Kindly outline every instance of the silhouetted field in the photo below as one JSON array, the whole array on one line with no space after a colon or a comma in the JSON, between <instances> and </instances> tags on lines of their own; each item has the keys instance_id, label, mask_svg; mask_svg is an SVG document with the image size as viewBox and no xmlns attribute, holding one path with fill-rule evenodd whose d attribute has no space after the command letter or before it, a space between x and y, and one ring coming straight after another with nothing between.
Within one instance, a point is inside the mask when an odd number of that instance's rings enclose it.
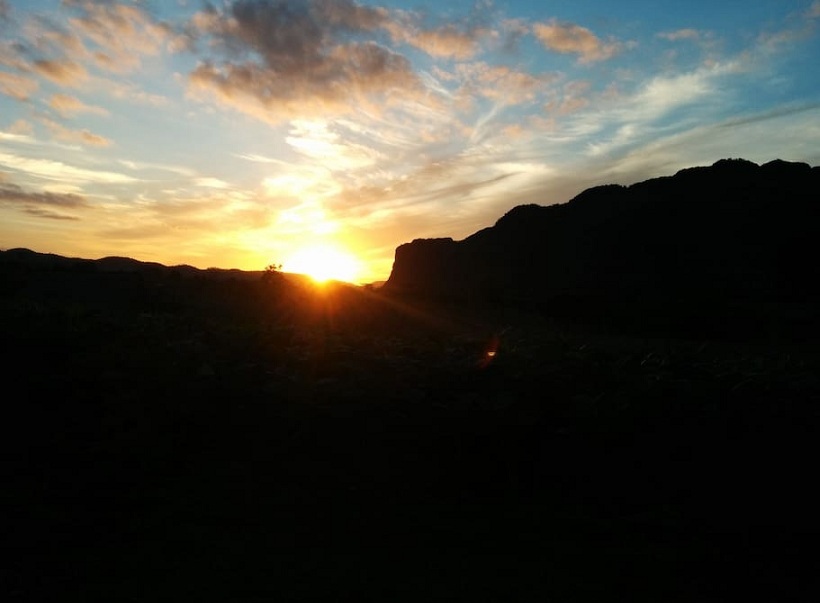
<instances>
[{"instance_id":1,"label":"silhouetted field","mask_svg":"<svg viewBox=\"0 0 820 603\"><path fill-rule=\"evenodd\" d=\"M143 272L16 268L4 270L0 314L5 353L3 403L3 545L8 560L0 572L4 601L735 601L752 593L771 601L811 600L809 582L818 528L814 490L820 381L818 348L812 340L775 338L751 323L747 335L708 339L557 317L541 308L423 302L344 284L315 288L277 275L244 275L165 269Z\"/></svg>"}]
</instances>

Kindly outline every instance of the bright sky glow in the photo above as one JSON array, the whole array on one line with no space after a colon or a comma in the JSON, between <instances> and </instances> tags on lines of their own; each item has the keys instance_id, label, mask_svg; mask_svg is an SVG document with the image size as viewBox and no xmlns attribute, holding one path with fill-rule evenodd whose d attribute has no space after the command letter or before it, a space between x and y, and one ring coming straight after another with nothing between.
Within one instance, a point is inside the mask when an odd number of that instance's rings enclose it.
<instances>
[{"instance_id":1,"label":"bright sky glow","mask_svg":"<svg viewBox=\"0 0 820 603\"><path fill-rule=\"evenodd\" d=\"M492 224L514 205L563 203L589 186L613 182L625 184L734 156L762 163L776 158L820 164L820 0L690 1L624 0L425 2L390 0L226 0L222 1L0 0L0 249L18 247L85 258L119 255L168 264L261 270L325 246L356 257L359 283L387 278L396 246L417 237L463 237Z\"/></svg>"},{"instance_id":2,"label":"bright sky glow","mask_svg":"<svg viewBox=\"0 0 820 603\"><path fill-rule=\"evenodd\" d=\"M300 248L293 256L286 259L282 266L282 271L308 275L316 281L323 282L330 280L336 280L348 282L357 282L359 268L357 260L348 253L328 245L318 245L320 246Z\"/></svg>"}]
</instances>

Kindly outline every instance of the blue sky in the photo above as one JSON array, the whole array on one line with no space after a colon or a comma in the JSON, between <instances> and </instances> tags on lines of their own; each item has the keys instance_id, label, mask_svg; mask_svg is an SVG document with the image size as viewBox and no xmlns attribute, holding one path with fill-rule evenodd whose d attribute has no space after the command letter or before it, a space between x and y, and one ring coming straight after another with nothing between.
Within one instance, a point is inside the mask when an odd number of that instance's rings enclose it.
<instances>
[{"instance_id":1,"label":"blue sky","mask_svg":"<svg viewBox=\"0 0 820 603\"><path fill-rule=\"evenodd\" d=\"M415 238L447 236L459 239L491 224L515 205L563 203L590 186L606 183L627 184L732 156L762 163L776 158L820 164L820 0L692 1L417 2L332 0L144 1L89 0L31 1L0 0L0 245L88 258L119 255L160 263L258 270L273 262L295 270L300 256L322 257L318 249L335 249L356 259L360 283L388 277L396 247Z\"/></svg>"}]
</instances>

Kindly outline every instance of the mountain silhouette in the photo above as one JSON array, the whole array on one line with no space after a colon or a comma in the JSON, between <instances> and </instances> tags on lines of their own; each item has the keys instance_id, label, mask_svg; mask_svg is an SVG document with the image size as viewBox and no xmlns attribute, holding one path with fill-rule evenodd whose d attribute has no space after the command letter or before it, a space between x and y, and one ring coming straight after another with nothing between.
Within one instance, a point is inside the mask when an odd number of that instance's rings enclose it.
<instances>
[{"instance_id":1,"label":"mountain silhouette","mask_svg":"<svg viewBox=\"0 0 820 603\"><path fill-rule=\"evenodd\" d=\"M816 234L820 229L817 195L820 184L820 168L803 163L776 160L760 165L744 159L723 159L710 166L684 169L671 176L655 178L628 186L606 185L587 189L567 203L545 206L531 204L514 207L493 225L457 242L450 238L418 239L397 248L392 272L384 287L386 292L463 302L518 304L587 319L620 320L680 328L726 326L727 318L747 321L789 318L801 324L813 318L820 291L812 258L816 256Z\"/></svg>"}]
</instances>

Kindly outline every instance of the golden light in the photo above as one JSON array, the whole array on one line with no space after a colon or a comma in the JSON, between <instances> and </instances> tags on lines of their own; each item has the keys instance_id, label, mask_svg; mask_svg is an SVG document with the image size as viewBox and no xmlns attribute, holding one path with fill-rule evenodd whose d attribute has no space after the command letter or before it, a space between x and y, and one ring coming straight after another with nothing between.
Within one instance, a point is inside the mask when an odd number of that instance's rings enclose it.
<instances>
[{"instance_id":1,"label":"golden light","mask_svg":"<svg viewBox=\"0 0 820 603\"><path fill-rule=\"evenodd\" d=\"M349 282L354 282L360 271L360 264L352 255L336 247L325 245L318 245L301 249L283 263L282 270L286 272L304 274L321 283L330 280L335 280Z\"/></svg>"}]
</instances>

